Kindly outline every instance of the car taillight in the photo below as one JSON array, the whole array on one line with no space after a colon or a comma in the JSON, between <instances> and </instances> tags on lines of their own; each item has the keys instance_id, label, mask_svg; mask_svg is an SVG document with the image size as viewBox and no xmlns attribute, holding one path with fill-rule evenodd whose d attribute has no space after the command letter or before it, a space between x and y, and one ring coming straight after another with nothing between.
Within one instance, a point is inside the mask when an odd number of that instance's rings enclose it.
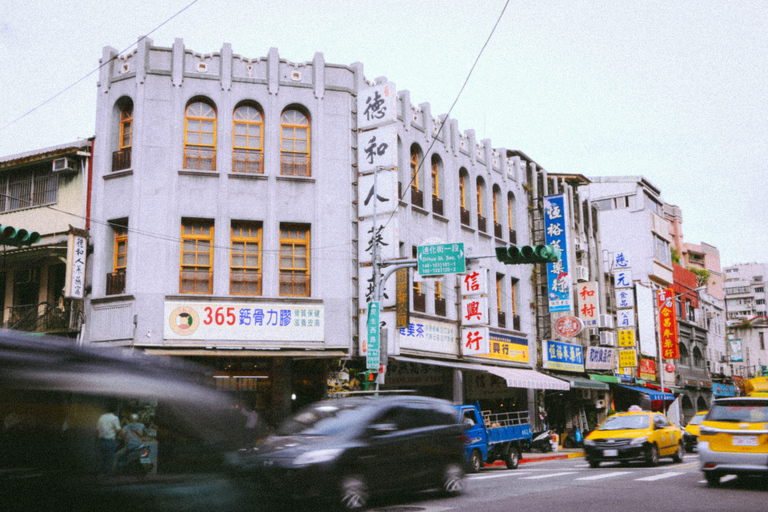
<instances>
[{"instance_id":1,"label":"car taillight","mask_svg":"<svg viewBox=\"0 0 768 512\"><path fill-rule=\"evenodd\" d=\"M143 449L141 452L141 457L148 457L150 452L149 449Z\"/></svg>"}]
</instances>

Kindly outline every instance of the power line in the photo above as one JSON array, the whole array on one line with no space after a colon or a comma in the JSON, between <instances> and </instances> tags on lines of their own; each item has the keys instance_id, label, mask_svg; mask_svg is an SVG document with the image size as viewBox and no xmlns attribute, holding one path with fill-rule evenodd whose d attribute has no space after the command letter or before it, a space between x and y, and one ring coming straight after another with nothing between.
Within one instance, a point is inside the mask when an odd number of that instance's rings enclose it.
<instances>
[{"instance_id":1,"label":"power line","mask_svg":"<svg viewBox=\"0 0 768 512\"><path fill-rule=\"evenodd\" d=\"M130 45L110 59L105 62L76 81L33 108L24 114L4 125L0 129L2 131L34 112L63 94L83 81L117 58L120 55L126 52L131 48L156 31L196 3L199 0L193 0L191 2L152 30L139 38L136 42Z\"/></svg>"}]
</instances>

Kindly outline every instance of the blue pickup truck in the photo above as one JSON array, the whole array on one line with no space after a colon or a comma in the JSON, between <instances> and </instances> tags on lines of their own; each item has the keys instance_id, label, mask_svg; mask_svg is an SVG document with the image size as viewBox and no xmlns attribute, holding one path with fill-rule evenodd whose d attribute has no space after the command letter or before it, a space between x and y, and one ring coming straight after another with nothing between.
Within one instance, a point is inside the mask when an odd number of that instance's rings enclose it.
<instances>
[{"instance_id":1,"label":"blue pickup truck","mask_svg":"<svg viewBox=\"0 0 768 512\"><path fill-rule=\"evenodd\" d=\"M521 449L530 444L532 434L528 412L512 412L492 414L488 411L481 411L479 405L457 405L457 421L469 425L465 432L466 438L466 457L469 472L476 472L487 463L491 463L502 459L510 470L518 467Z\"/></svg>"}]
</instances>

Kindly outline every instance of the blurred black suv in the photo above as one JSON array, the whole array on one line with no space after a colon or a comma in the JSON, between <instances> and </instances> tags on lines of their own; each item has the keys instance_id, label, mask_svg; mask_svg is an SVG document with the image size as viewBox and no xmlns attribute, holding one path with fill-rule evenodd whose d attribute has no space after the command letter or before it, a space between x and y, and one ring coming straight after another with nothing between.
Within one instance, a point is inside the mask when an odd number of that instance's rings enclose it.
<instances>
[{"instance_id":1,"label":"blurred black suv","mask_svg":"<svg viewBox=\"0 0 768 512\"><path fill-rule=\"evenodd\" d=\"M372 495L404 490L422 490L436 488L451 496L462 492L465 469L463 432L466 426L457 424L455 411L449 402L433 398L399 395L395 396L359 396L320 401L302 410L284 422L274 433L253 449L233 455L232 462L255 478L259 490L282 500L291 499L324 498L346 510L364 509Z\"/></svg>"}]
</instances>

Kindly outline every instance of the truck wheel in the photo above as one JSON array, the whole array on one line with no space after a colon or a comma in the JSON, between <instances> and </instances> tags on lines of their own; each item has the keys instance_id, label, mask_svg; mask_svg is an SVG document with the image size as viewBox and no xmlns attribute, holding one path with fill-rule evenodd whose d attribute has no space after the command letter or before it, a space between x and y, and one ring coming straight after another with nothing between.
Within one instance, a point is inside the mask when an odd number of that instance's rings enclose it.
<instances>
[{"instance_id":1,"label":"truck wheel","mask_svg":"<svg viewBox=\"0 0 768 512\"><path fill-rule=\"evenodd\" d=\"M473 450L470 455L469 462L469 472L473 473L477 473L483 465L482 457L479 450Z\"/></svg>"},{"instance_id":2,"label":"truck wheel","mask_svg":"<svg viewBox=\"0 0 768 512\"><path fill-rule=\"evenodd\" d=\"M510 446L506 454L505 459L506 467L509 469L517 469L519 465L519 453L517 448L513 446Z\"/></svg>"}]
</instances>

